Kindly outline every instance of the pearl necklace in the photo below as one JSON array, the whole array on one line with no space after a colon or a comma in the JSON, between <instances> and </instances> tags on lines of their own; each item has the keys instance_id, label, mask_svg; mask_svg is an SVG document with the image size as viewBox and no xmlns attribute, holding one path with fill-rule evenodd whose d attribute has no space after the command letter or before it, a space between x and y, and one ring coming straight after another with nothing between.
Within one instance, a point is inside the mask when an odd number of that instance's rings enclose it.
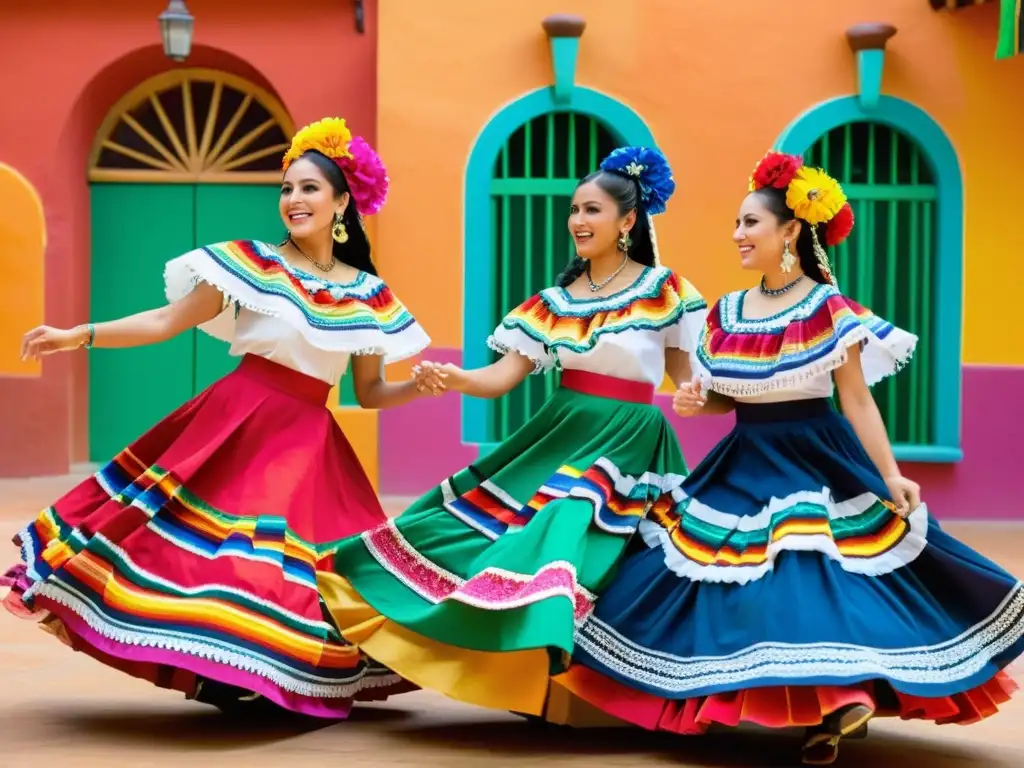
<instances>
[{"instance_id":1,"label":"pearl necklace","mask_svg":"<svg viewBox=\"0 0 1024 768\"><path fill-rule=\"evenodd\" d=\"M591 292L596 292L607 285L619 274L623 271L628 261L628 256L625 256L621 265L606 279L599 284L595 284L591 276L590 268L591 268L589 260L586 265L586 273L589 283Z\"/></svg>"},{"instance_id":2,"label":"pearl necklace","mask_svg":"<svg viewBox=\"0 0 1024 768\"><path fill-rule=\"evenodd\" d=\"M778 297L788 292L804 279L807 275L801 274L791 282L779 288L773 289L767 287L764 276L762 278L759 287L760 293L765 296L772 297Z\"/></svg>"}]
</instances>

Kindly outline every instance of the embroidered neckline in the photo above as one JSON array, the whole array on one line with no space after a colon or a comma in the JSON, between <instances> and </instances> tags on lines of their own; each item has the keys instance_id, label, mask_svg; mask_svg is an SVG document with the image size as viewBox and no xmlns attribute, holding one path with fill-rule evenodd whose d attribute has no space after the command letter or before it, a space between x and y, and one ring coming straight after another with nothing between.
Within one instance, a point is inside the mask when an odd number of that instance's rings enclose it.
<instances>
[{"instance_id":1,"label":"embroidered neckline","mask_svg":"<svg viewBox=\"0 0 1024 768\"><path fill-rule=\"evenodd\" d=\"M818 283L803 297L788 307L779 312L762 317L750 318L745 317L743 312L747 295L751 289L739 291L736 300L736 320L740 323L755 323L778 320L789 315L802 306L823 293L822 289L826 288L825 284Z\"/></svg>"},{"instance_id":2,"label":"embroidered neckline","mask_svg":"<svg viewBox=\"0 0 1024 768\"><path fill-rule=\"evenodd\" d=\"M649 266L643 266L642 270L636 278L623 288L609 294L590 298L584 297L575 297L568 291L567 287L559 286L557 289L562 297L573 304L594 304L615 299L639 286L654 268Z\"/></svg>"},{"instance_id":3,"label":"embroidered neckline","mask_svg":"<svg viewBox=\"0 0 1024 768\"><path fill-rule=\"evenodd\" d=\"M659 331L677 322L686 313L705 309L706 305L689 284L675 284L671 270L650 268L647 278L631 288L597 301L589 301L572 304L562 301L557 292L545 291L530 298L504 318L498 330L518 331L547 349L562 348L579 353L592 349L602 336L629 331ZM504 344L506 340L498 337L497 342Z\"/></svg>"},{"instance_id":4,"label":"embroidered neckline","mask_svg":"<svg viewBox=\"0 0 1024 768\"><path fill-rule=\"evenodd\" d=\"M615 312L623 310L638 301L656 299L663 293L665 285L672 275L671 270L663 267L645 267L645 271L630 285L615 293L592 299L578 299L570 295L563 287L545 288L537 295L552 314L566 318L588 318L603 312Z\"/></svg>"},{"instance_id":5,"label":"embroidered neckline","mask_svg":"<svg viewBox=\"0 0 1024 768\"><path fill-rule=\"evenodd\" d=\"M813 316L830 297L842 295L831 285L818 284L802 298L794 304L779 312L759 318L745 318L743 312L747 290L735 291L723 296L719 303L722 330L731 333L782 331L793 322L799 322Z\"/></svg>"},{"instance_id":6,"label":"embroidered neckline","mask_svg":"<svg viewBox=\"0 0 1024 768\"><path fill-rule=\"evenodd\" d=\"M345 290L360 287L369 275L365 271L357 270L357 275L353 280L346 282L335 281L315 275L293 264L286 259L275 246L263 241L251 240L253 244L263 257L278 264L284 270L303 282L304 286L306 281L313 281L321 284L327 289L336 288Z\"/></svg>"}]
</instances>

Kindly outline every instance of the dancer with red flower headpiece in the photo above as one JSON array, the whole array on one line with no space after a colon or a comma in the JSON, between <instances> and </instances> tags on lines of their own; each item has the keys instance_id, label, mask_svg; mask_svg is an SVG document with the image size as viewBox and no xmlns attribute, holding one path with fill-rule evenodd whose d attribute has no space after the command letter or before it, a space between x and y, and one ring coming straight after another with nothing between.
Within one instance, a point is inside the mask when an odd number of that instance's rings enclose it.
<instances>
[{"instance_id":1,"label":"dancer with red flower headpiece","mask_svg":"<svg viewBox=\"0 0 1024 768\"><path fill-rule=\"evenodd\" d=\"M679 415L736 410L736 427L674 491L670 508L654 507L640 524L639 550L623 559L592 613L580 624L570 670L553 680L546 719L573 725L596 724L581 700L616 718L653 730L700 734L711 725L806 726L803 763L823 766L836 760L840 738L860 733L873 715L888 715L946 723L972 723L995 713L1016 687L1002 670L1024 650L1024 583L943 532L921 503L919 486L901 475L869 387L907 364L918 340L838 292L824 246L838 244L852 232L853 213L839 184L820 169L805 167L799 157L772 152L756 167L733 234L744 268L763 272L759 288L727 294L711 308L697 346L698 376L675 395ZM830 402L837 388L844 415Z\"/></svg>"},{"instance_id":2,"label":"dancer with red flower headpiece","mask_svg":"<svg viewBox=\"0 0 1024 768\"><path fill-rule=\"evenodd\" d=\"M329 562L337 541L386 520L369 481L326 405L329 391L351 364L355 392L363 407L388 408L430 392L422 383L385 383L381 364L416 355L430 339L375 272L361 217L381 209L389 181L378 155L339 118L322 120L297 132L285 157L279 210L289 237L278 246L246 239L210 245L174 259L166 267L167 306L114 321L64 330L42 326L24 336L22 356L33 357L88 347L130 347L158 342L195 327L231 344L231 354L242 357L239 367L167 417L96 473L43 512L16 537L24 560L0 581L11 588L4 605L14 613L35 618L69 645L129 674L232 711L268 700L299 713L344 718L354 699L378 699L410 686L345 643L321 612L315 572Z\"/></svg>"}]
</instances>

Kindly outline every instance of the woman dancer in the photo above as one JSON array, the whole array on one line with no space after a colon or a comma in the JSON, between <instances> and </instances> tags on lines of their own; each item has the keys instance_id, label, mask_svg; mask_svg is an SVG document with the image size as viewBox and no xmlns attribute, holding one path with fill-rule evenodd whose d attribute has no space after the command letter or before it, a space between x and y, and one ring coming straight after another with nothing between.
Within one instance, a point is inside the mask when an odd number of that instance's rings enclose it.
<instances>
[{"instance_id":1,"label":"woman dancer","mask_svg":"<svg viewBox=\"0 0 1024 768\"><path fill-rule=\"evenodd\" d=\"M836 760L840 738L858 732L876 713L946 723L970 723L995 713L1015 688L1002 669L1024 650L1024 584L943 532L920 502L918 486L901 475L868 387L896 371L910 359L917 340L838 292L823 247L847 238L854 218L839 185L821 170L804 167L799 157L770 152L756 168L733 235L744 267L764 273L758 288L726 294L711 310L697 350L702 383L719 397L705 407L701 381L678 392L675 409L683 415L735 406L737 426L674 492L672 506L653 509L638 528L646 547L624 559L594 612L579 629L572 667L553 683L618 718L651 729L699 734L712 723L735 725L743 721L770 727L807 726L803 762L822 766ZM844 416L831 407L834 380Z\"/></svg>"},{"instance_id":2,"label":"woman dancer","mask_svg":"<svg viewBox=\"0 0 1024 768\"><path fill-rule=\"evenodd\" d=\"M337 540L379 524L386 517L358 460L324 403L351 360L355 392L362 407L388 409L428 391L412 381L395 385L382 380L382 364L414 355L427 346L429 337L376 274L361 217L377 212L385 200L388 179L379 158L363 139L352 136L343 119L316 122L298 132L285 156L279 211L289 235L280 247L254 241L226 242L195 250L169 262L165 274L169 306L113 321L63 330L42 326L25 335L21 351L27 358L88 347L129 347L159 342L196 326L231 345L231 353L242 357L239 367L164 419L95 474L44 511L16 537L24 562L7 573L7 609L36 618L71 646L125 672L229 710L261 696L291 710L326 717L345 717L354 698L379 698L406 687L396 675L361 658L322 617L315 576Z\"/></svg>"},{"instance_id":3,"label":"woman dancer","mask_svg":"<svg viewBox=\"0 0 1024 768\"><path fill-rule=\"evenodd\" d=\"M470 703L538 715L543 711L551 668L572 652L575 627L589 612L645 510L667 506L687 470L674 434L652 397L666 373L679 384L691 378L690 354L707 309L691 285L657 262L650 215L661 213L675 185L664 157L654 149L626 147L615 150L574 192L567 221L578 255L554 287L543 290L509 313L495 332L490 345L504 356L488 367L466 371L452 365L421 365L420 381L475 396L498 398L532 373L561 368L561 385L534 417L489 455L444 481L396 519L340 544L334 562L336 572L318 575L323 599L345 638L406 679Z\"/></svg>"}]
</instances>

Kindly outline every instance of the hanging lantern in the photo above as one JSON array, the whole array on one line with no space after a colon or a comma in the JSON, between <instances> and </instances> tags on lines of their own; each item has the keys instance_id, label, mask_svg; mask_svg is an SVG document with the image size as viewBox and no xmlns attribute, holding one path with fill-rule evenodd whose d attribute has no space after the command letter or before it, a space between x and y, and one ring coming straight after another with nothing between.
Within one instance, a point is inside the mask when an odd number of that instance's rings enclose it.
<instances>
[{"instance_id":1,"label":"hanging lantern","mask_svg":"<svg viewBox=\"0 0 1024 768\"><path fill-rule=\"evenodd\" d=\"M159 17L159 21L165 54L174 61L181 62L186 60L191 51L194 25L194 18L187 9L184 0L170 0L168 7Z\"/></svg>"}]
</instances>

